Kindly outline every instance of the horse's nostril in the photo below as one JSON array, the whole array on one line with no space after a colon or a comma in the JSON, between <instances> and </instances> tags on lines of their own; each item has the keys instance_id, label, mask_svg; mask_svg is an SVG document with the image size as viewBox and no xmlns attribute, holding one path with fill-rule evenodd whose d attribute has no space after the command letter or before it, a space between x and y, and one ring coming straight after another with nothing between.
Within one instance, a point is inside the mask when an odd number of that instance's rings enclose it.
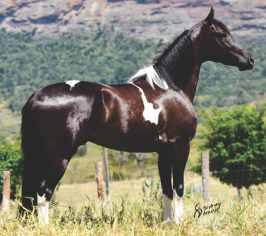
<instances>
[{"instance_id":1,"label":"horse's nostril","mask_svg":"<svg viewBox=\"0 0 266 236\"><path fill-rule=\"evenodd\" d=\"M255 62L253 58L251 57L249 57L249 63L253 65L254 65Z\"/></svg>"}]
</instances>

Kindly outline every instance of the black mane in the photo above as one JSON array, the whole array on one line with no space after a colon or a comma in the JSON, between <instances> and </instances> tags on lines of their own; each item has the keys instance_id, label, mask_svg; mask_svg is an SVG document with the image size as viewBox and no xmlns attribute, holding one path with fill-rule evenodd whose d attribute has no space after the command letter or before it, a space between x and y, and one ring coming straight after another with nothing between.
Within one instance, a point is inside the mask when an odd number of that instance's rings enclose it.
<instances>
[{"instance_id":1,"label":"black mane","mask_svg":"<svg viewBox=\"0 0 266 236\"><path fill-rule=\"evenodd\" d=\"M182 34L177 37L173 42L169 44L159 56L154 59L154 63L155 67L166 81L171 87L176 89L181 88L184 83L188 78L186 73L192 69L187 65L191 65L191 61L193 61L193 47L192 43L193 43L191 38L192 30L185 30Z\"/></svg>"},{"instance_id":2,"label":"black mane","mask_svg":"<svg viewBox=\"0 0 266 236\"><path fill-rule=\"evenodd\" d=\"M185 30L183 33L176 37L176 39L168 45L163 50L154 60L154 64L160 62L167 57L171 56L172 54L179 55L183 54L184 49L191 45L192 44L191 37L191 31L189 30Z\"/></svg>"}]
</instances>

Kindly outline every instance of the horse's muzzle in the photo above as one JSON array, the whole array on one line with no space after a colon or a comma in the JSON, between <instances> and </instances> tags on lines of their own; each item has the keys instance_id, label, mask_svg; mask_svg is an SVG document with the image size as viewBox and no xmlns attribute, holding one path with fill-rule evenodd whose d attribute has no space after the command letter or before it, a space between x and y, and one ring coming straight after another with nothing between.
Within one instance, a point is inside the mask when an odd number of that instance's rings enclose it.
<instances>
[{"instance_id":1,"label":"horse's muzzle","mask_svg":"<svg viewBox=\"0 0 266 236\"><path fill-rule=\"evenodd\" d=\"M255 61L252 56L249 56L246 62L244 64L243 62L239 64L239 70L242 71L249 70L253 69L255 62Z\"/></svg>"}]
</instances>

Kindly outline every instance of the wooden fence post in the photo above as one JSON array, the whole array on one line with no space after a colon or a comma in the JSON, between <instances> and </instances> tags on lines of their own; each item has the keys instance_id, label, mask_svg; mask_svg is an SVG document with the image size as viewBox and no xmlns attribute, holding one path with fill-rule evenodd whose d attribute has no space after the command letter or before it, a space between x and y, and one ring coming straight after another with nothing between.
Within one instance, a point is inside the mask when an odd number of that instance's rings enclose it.
<instances>
[{"instance_id":1,"label":"wooden fence post","mask_svg":"<svg viewBox=\"0 0 266 236\"><path fill-rule=\"evenodd\" d=\"M107 148L103 148L103 160L104 170L105 186L106 194L107 198L108 198L110 194L109 179L110 179L109 168L108 155Z\"/></svg>"},{"instance_id":2,"label":"wooden fence post","mask_svg":"<svg viewBox=\"0 0 266 236\"><path fill-rule=\"evenodd\" d=\"M208 189L209 181L209 151L206 151L202 153L202 187L203 199L206 201L210 200L209 199L209 193Z\"/></svg>"},{"instance_id":3,"label":"wooden fence post","mask_svg":"<svg viewBox=\"0 0 266 236\"><path fill-rule=\"evenodd\" d=\"M3 181L2 196L2 200L1 209L4 210L9 210L10 202L10 171L4 171L3 174Z\"/></svg>"},{"instance_id":4,"label":"wooden fence post","mask_svg":"<svg viewBox=\"0 0 266 236\"><path fill-rule=\"evenodd\" d=\"M99 199L104 199L104 188L103 177L102 162L100 161L99 160L96 164L96 177L97 191L97 195Z\"/></svg>"}]
</instances>

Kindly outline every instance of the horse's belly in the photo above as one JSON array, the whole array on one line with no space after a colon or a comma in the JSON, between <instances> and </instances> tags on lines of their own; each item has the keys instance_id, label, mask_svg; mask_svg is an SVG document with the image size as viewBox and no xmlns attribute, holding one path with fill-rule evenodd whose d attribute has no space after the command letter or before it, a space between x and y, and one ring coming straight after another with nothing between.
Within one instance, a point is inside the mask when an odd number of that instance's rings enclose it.
<instances>
[{"instance_id":1,"label":"horse's belly","mask_svg":"<svg viewBox=\"0 0 266 236\"><path fill-rule=\"evenodd\" d=\"M103 128L89 138L89 141L93 142L100 145L113 149L131 152L154 152L158 150L158 138L155 134L155 132L151 129L134 130L130 131L125 134L120 132L116 129L108 128Z\"/></svg>"}]
</instances>

